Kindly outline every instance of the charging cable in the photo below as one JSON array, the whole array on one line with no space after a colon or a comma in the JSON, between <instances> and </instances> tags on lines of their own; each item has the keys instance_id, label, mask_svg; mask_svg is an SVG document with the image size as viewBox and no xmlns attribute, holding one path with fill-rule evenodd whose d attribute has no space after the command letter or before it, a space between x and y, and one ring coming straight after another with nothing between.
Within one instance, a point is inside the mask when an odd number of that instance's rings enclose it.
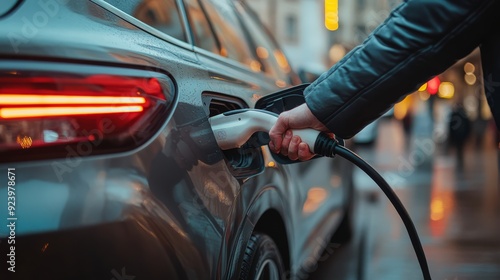
<instances>
[{"instance_id":1,"label":"charging cable","mask_svg":"<svg viewBox=\"0 0 500 280\"><path fill-rule=\"evenodd\" d=\"M430 274L425 254L416 229L410 216L396 194L382 176L369 164L356 154L347 148L339 144L338 140L330 138L327 134L311 129L298 129L292 131L294 135L298 135L309 147L312 152L318 155L329 157L333 157L338 155L346 159L357 166L373 179L387 197L394 207L401 218L407 230L410 239L418 260L423 276L425 280L431 280ZM223 113L209 118L210 123L219 147L223 150L238 148L245 144L254 133L259 131L268 132L274 125L278 119L278 115L268 111L256 109L240 109Z\"/></svg>"},{"instance_id":2,"label":"charging cable","mask_svg":"<svg viewBox=\"0 0 500 280\"><path fill-rule=\"evenodd\" d=\"M383 177L369 164L356 154L347 148L338 144L337 140L329 138L327 134L320 134L316 143L321 143L317 150L315 145L315 152L325 156L332 157L336 154L346 159L358 167L374 180L392 204L401 218L406 228L418 260L423 276L425 280L431 280L430 274L425 254L423 249L416 229L407 211L398 197ZM320 140L321 137L325 140ZM324 150L326 153L322 154Z\"/></svg>"}]
</instances>

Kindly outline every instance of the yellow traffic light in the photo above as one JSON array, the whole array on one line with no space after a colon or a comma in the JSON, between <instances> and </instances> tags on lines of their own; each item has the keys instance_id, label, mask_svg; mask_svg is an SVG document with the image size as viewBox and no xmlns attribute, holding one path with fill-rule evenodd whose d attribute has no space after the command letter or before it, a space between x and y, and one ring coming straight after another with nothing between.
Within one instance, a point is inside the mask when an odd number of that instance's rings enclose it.
<instances>
[{"instance_id":1,"label":"yellow traffic light","mask_svg":"<svg viewBox=\"0 0 500 280\"><path fill-rule=\"evenodd\" d=\"M333 31L337 30L339 26L338 7L338 0L325 0L325 26L328 30Z\"/></svg>"}]
</instances>

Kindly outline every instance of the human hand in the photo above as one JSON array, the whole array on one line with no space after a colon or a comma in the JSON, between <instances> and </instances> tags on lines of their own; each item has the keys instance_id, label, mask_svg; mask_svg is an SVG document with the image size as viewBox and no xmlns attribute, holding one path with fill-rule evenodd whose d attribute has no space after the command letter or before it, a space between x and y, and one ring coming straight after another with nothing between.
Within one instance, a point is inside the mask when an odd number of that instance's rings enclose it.
<instances>
[{"instance_id":1,"label":"human hand","mask_svg":"<svg viewBox=\"0 0 500 280\"><path fill-rule=\"evenodd\" d=\"M269 146L273 152L287 156L292 160L296 160L298 159L302 161L308 160L315 156L315 154L311 152L307 144L302 142L299 136L293 136L292 129L312 128L319 131L328 132L328 130L313 114L305 103L295 108L280 114L277 121L269 132L270 140Z\"/></svg>"}]
</instances>

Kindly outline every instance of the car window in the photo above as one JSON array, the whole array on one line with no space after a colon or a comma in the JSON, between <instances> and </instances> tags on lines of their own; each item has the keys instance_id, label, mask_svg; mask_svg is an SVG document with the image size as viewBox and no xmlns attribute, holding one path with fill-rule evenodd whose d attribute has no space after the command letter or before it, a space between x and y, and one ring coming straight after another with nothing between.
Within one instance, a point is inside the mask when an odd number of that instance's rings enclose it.
<instances>
[{"instance_id":1,"label":"car window","mask_svg":"<svg viewBox=\"0 0 500 280\"><path fill-rule=\"evenodd\" d=\"M175 0L105 0L110 4L150 26L164 33L182 41L186 41L186 35L177 4Z\"/></svg>"},{"instance_id":2,"label":"car window","mask_svg":"<svg viewBox=\"0 0 500 280\"><path fill-rule=\"evenodd\" d=\"M254 42L255 50L254 50L257 56L263 64L263 70L269 75L276 79L287 81L289 80L288 73L290 72L290 68L285 57L279 49L273 42L269 35L257 18L246 9L246 7L238 2L234 2L243 22Z\"/></svg>"},{"instance_id":3,"label":"car window","mask_svg":"<svg viewBox=\"0 0 500 280\"><path fill-rule=\"evenodd\" d=\"M195 45L199 47L214 53L219 54L219 48L216 41L210 25L198 1L199 0L185 0L186 8L187 6L188 15L190 23L193 33Z\"/></svg>"},{"instance_id":4,"label":"car window","mask_svg":"<svg viewBox=\"0 0 500 280\"><path fill-rule=\"evenodd\" d=\"M218 39L221 45L220 51L220 55L233 59L247 65L254 71L260 71L260 63L256 60L254 58L249 48L249 44L245 38L244 32L233 8L226 1L216 0L200 0L201 3L206 12Z\"/></svg>"}]
</instances>

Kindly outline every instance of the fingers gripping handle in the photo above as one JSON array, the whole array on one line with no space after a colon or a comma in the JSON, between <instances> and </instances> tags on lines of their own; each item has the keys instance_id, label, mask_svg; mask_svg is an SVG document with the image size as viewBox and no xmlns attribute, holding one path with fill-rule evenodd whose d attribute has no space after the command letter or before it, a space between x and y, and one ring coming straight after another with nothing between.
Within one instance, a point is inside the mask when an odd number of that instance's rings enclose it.
<instances>
[{"instance_id":1,"label":"fingers gripping handle","mask_svg":"<svg viewBox=\"0 0 500 280\"><path fill-rule=\"evenodd\" d=\"M255 109L243 109L241 110L235 110L231 111L211 117L209 120L217 142L219 146L222 150L226 150L240 147L247 142L250 137L257 131L269 132L276 122L278 118L278 115L268 111ZM292 130L293 135L298 135L301 139L301 141L307 143L311 151L314 152L314 146L320 132L313 129L300 129L296 130Z\"/></svg>"},{"instance_id":2,"label":"fingers gripping handle","mask_svg":"<svg viewBox=\"0 0 500 280\"><path fill-rule=\"evenodd\" d=\"M317 141L319 134L320 136L320 131L319 131L312 129L295 129L293 130L292 131L293 135L295 135L299 136L302 142L306 143L309 147L310 151L314 153L318 152L314 150L316 141Z\"/></svg>"}]
</instances>

